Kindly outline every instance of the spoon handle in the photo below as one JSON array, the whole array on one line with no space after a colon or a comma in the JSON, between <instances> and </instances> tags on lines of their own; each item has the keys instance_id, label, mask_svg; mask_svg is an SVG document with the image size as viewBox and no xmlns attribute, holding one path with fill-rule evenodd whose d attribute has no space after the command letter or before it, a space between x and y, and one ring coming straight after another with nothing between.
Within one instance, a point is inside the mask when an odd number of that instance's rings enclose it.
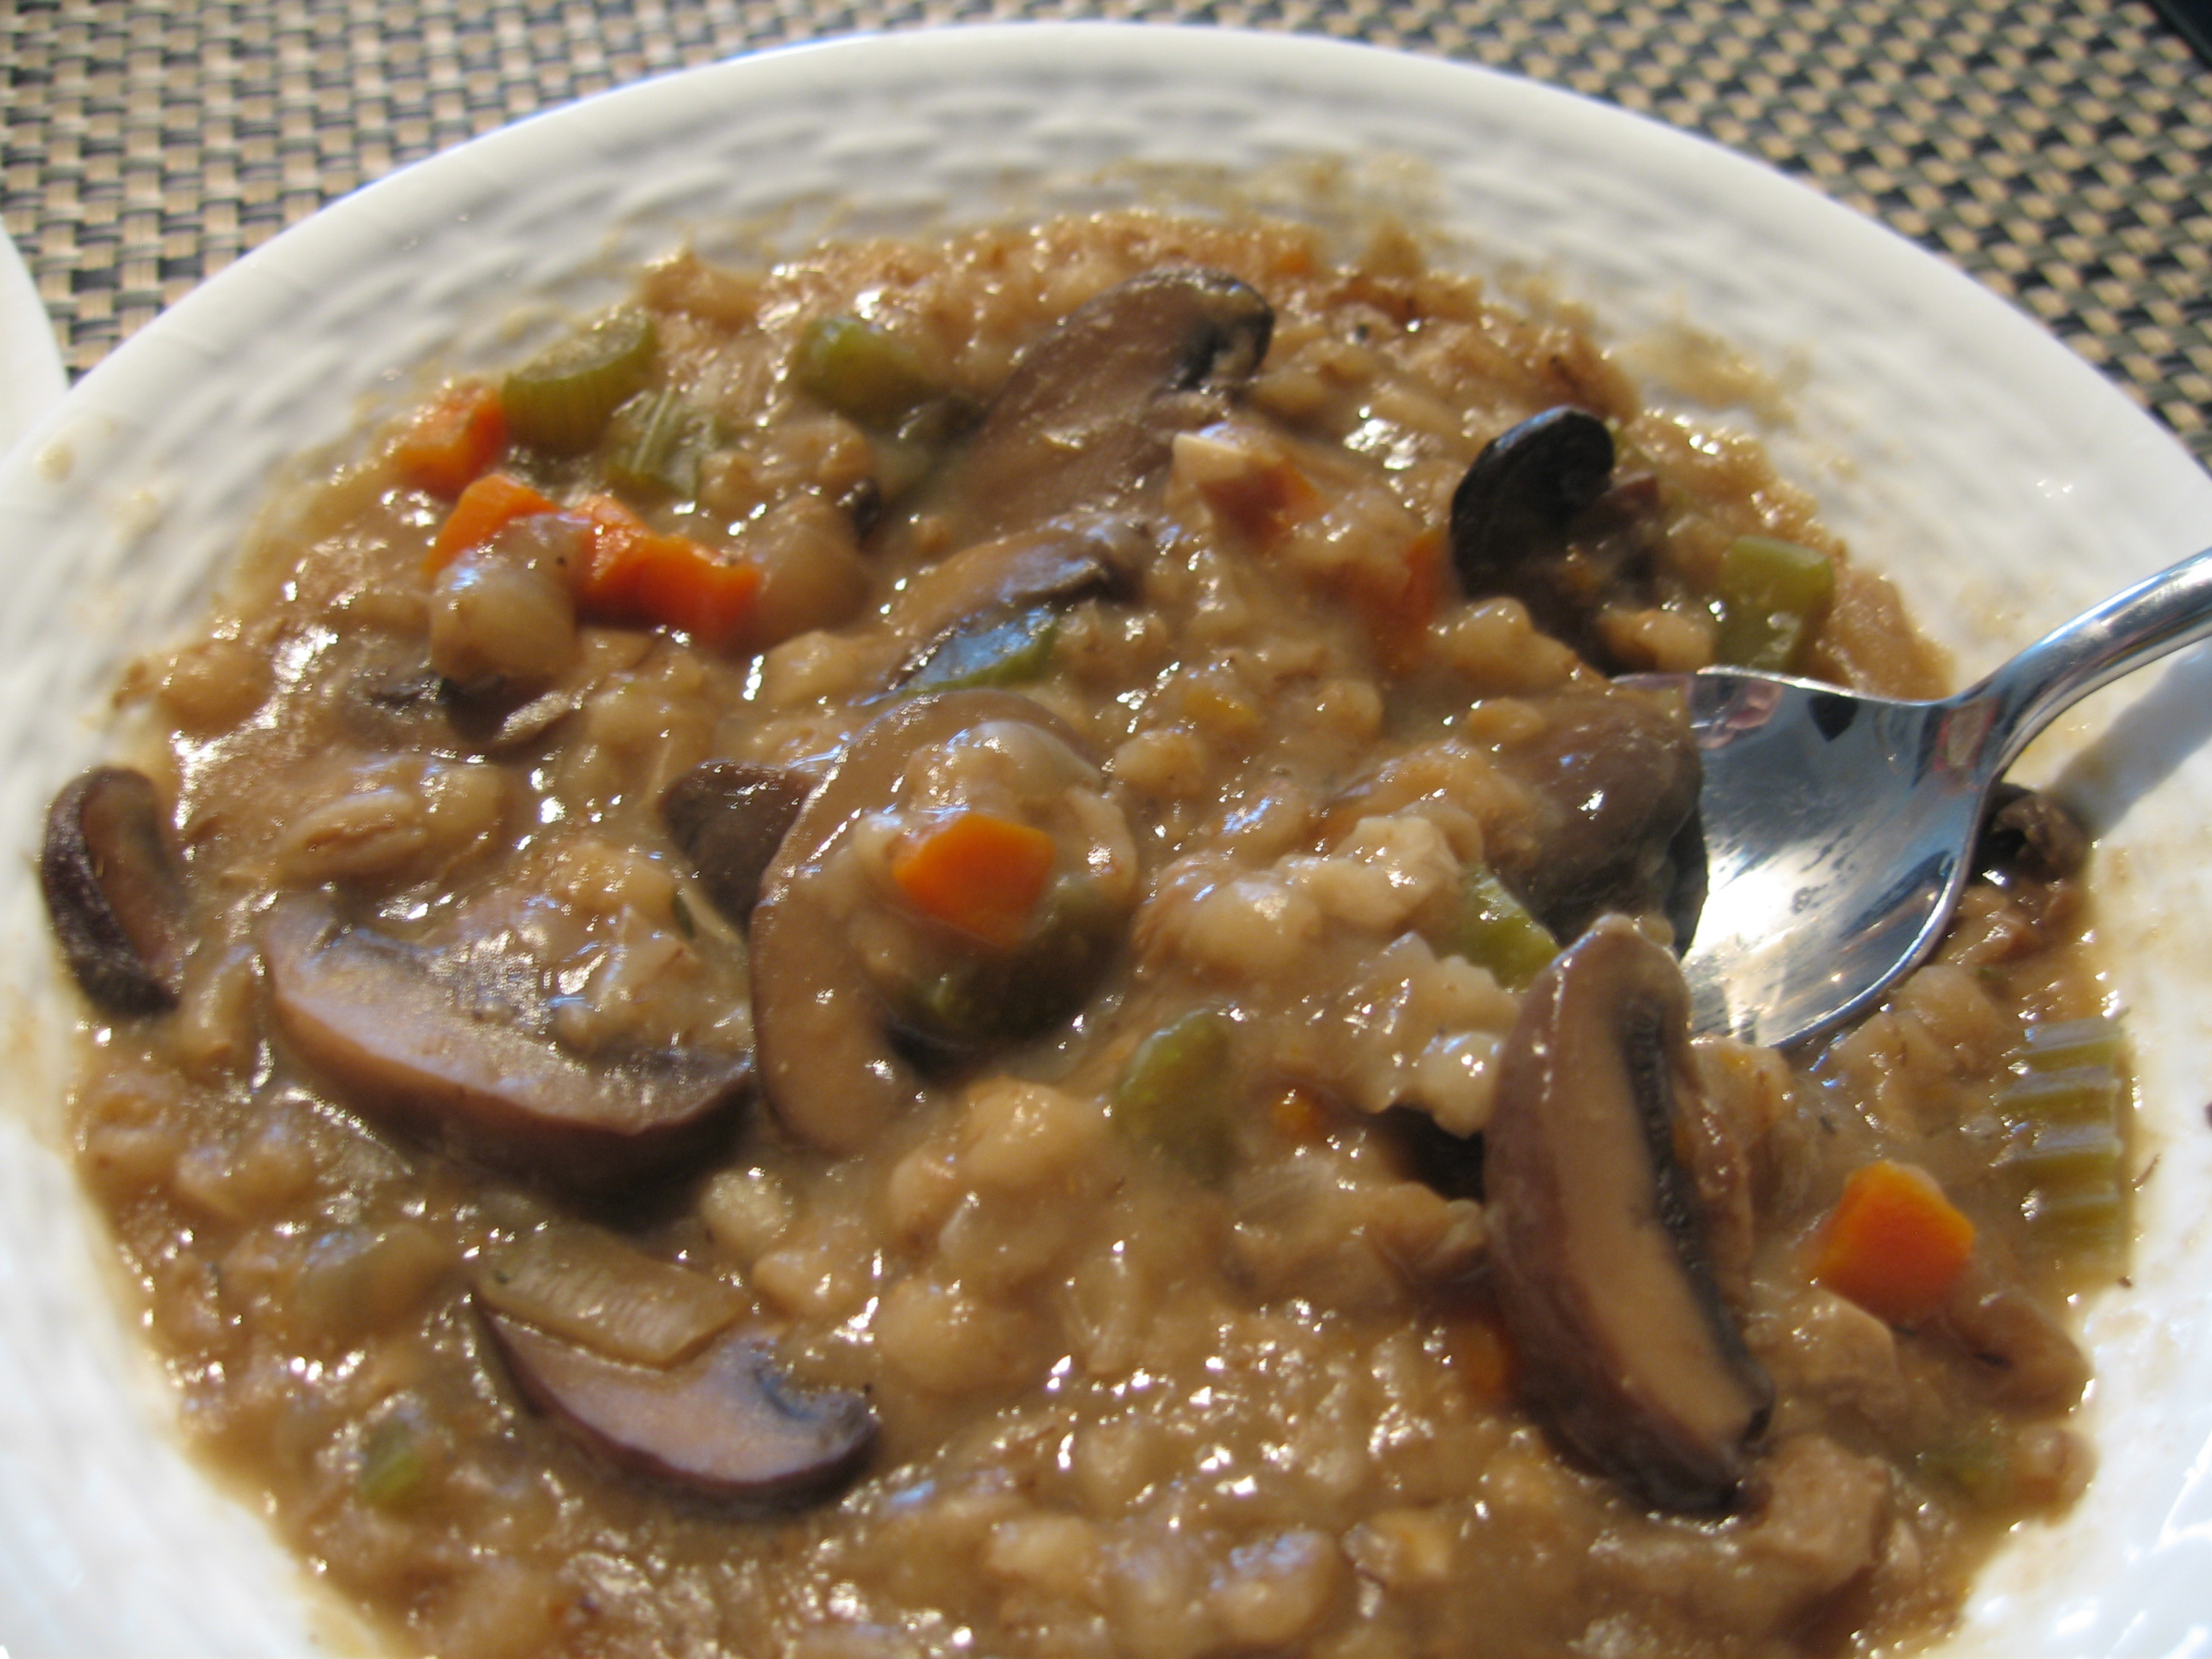
<instances>
[{"instance_id":1,"label":"spoon handle","mask_svg":"<svg viewBox=\"0 0 2212 1659\"><path fill-rule=\"evenodd\" d=\"M2208 549L2136 584L2044 636L1955 700L1962 709L1980 704L1990 722L1983 733L1982 757L1985 777L1997 777L2053 719L2086 695L2175 650L2212 635L2212 549Z\"/></svg>"}]
</instances>

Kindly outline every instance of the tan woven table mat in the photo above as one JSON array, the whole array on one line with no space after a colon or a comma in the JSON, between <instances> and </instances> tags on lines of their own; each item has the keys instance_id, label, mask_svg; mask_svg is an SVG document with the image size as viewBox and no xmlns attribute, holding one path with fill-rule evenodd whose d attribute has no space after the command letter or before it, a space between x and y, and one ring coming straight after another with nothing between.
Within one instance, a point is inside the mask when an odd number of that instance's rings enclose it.
<instances>
[{"instance_id":1,"label":"tan woven table mat","mask_svg":"<svg viewBox=\"0 0 2212 1659\"><path fill-rule=\"evenodd\" d=\"M985 18L1103 16L1311 31L1472 60L1613 100L1761 158L1934 249L2039 319L2212 460L2212 75L2145 0L1151 0L1084 5L994 0L633 0L628 3L274 0L273 4L8 0L0 11L7 82L0 211L34 274L71 369L81 373L193 284L325 202L394 167L516 118L628 80L766 46L854 31Z\"/></svg>"}]
</instances>

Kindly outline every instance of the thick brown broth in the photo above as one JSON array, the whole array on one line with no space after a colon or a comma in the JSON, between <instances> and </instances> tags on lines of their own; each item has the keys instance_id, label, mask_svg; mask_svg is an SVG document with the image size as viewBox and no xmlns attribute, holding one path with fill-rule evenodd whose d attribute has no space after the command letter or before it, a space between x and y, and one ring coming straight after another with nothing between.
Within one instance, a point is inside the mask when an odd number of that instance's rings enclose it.
<instances>
[{"instance_id":1,"label":"thick brown broth","mask_svg":"<svg viewBox=\"0 0 2212 1659\"><path fill-rule=\"evenodd\" d=\"M1673 1655L1868 1651L1940 1632L2008 1526L2072 1502L2091 1456L2067 1419L2086 1379L2066 1301L2118 1270L2118 1067L2072 854L2013 848L1973 888L1944 948L1875 1014L1810 1053L1696 1042L1638 1189L1675 1182L1674 1252L1651 1258L1772 1396L1686 1487L1660 1480L1545 1392L1549 1342L1498 1285L1498 1231L1526 1178L1484 1158L1565 967L1538 968L1579 935L1648 951L1680 919L1677 828L1696 777L1677 712L1607 675L1700 666L1792 605L1729 587L1742 538L1776 542L1824 583L1790 667L1902 696L1937 690L1941 670L1882 580L1853 565L1753 444L1653 410L1572 319L1514 314L1389 234L1341 266L1305 228L1126 215L823 252L763 273L671 259L571 353L551 404L506 387L504 438L433 442L448 415L411 415L285 512L198 637L143 666L142 767L173 812L191 946L171 1011L99 1021L75 1110L82 1176L112 1223L196 1441L263 1492L279 1532L405 1646L446 1654ZM1494 581L1452 534L1454 492L1492 439L1559 407L1610 433L1613 465ZM1832 1217L1849 1182L1885 1161L1925 1170L1974 1243L1910 1306L1845 1279ZM770 1476L705 1473L707 1394L612 1430L559 1380L587 1372L628 1401L678 1388L748 1341L784 1406L829 1415ZM489 471L536 495L472 536Z\"/></svg>"}]
</instances>

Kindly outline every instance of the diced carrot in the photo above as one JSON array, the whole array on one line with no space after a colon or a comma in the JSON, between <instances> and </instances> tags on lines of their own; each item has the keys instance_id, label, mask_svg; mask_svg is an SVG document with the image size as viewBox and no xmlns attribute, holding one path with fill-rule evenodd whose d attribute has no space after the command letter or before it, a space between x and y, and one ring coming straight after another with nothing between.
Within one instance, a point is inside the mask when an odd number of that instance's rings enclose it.
<instances>
[{"instance_id":1,"label":"diced carrot","mask_svg":"<svg viewBox=\"0 0 2212 1659\"><path fill-rule=\"evenodd\" d=\"M682 629L709 648L727 649L742 643L750 629L763 574L755 564L727 558L692 538L653 531L613 496L593 495L564 509L520 480L495 471L466 486L438 533L424 568L433 574L463 552L489 542L506 524L537 514L561 514L582 522L589 532L586 556L571 574L579 614L592 621Z\"/></svg>"},{"instance_id":2,"label":"diced carrot","mask_svg":"<svg viewBox=\"0 0 2212 1659\"><path fill-rule=\"evenodd\" d=\"M631 556L628 586L637 611L650 623L684 630L706 647L722 650L737 645L747 632L763 576L757 565L721 558L705 545L680 536L653 534L642 540Z\"/></svg>"},{"instance_id":3,"label":"diced carrot","mask_svg":"<svg viewBox=\"0 0 2212 1659\"><path fill-rule=\"evenodd\" d=\"M392 459L406 482L434 494L453 498L490 469L506 445L506 421L497 390L485 383L471 381L456 384L422 410L394 445Z\"/></svg>"},{"instance_id":4,"label":"diced carrot","mask_svg":"<svg viewBox=\"0 0 2212 1659\"><path fill-rule=\"evenodd\" d=\"M1048 877L1056 848L1050 835L1027 824L976 811L959 813L915 842L894 859L890 872L902 896L918 911L995 947L1005 950L1019 942Z\"/></svg>"},{"instance_id":5,"label":"diced carrot","mask_svg":"<svg viewBox=\"0 0 2212 1659\"><path fill-rule=\"evenodd\" d=\"M435 537L424 568L434 574L465 551L488 543L503 526L522 517L560 512L557 505L530 486L507 474L489 471L464 488Z\"/></svg>"},{"instance_id":6,"label":"diced carrot","mask_svg":"<svg viewBox=\"0 0 2212 1659\"><path fill-rule=\"evenodd\" d=\"M1974 1224L1951 1204L1935 1179L1918 1167L1883 1160L1863 1166L1851 1174L1814 1247L1814 1279L1893 1325L1909 1326L1927 1319L1938 1310L1972 1258L1975 1237Z\"/></svg>"},{"instance_id":7,"label":"diced carrot","mask_svg":"<svg viewBox=\"0 0 2212 1659\"><path fill-rule=\"evenodd\" d=\"M726 558L689 538L653 531L625 506L610 495L586 496L572 509L592 526L592 553L575 580L579 609L586 617L603 622L635 623L681 629L710 648L726 649L740 642L748 630L763 576L757 565Z\"/></svg>"},{"instance_id":8,"label":"diced carrot","mask_svg":"<svg viewBox=\"0 0 2212 1659\"><path fill-rule=\"evenodd\" d=\"M590 526L591 551L575 577L579 609L602 620L640 620L633 583L642 547L654 533L628 507L612 496L595 494L579 500L570 509Z\"/></svg>"}]
</instances>

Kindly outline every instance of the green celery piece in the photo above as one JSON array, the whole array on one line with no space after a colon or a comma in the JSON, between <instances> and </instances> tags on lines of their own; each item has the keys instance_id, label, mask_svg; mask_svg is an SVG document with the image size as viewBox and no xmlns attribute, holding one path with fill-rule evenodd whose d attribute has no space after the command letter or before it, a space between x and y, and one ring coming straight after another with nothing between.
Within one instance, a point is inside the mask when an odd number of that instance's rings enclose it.
<instances>
[{"instance_id":1,"label":"green celery piece","mask_svg":"<svg viewBox=\"0 0 2212 1659\"><path fill-rule=\"evenodd\" d=\"M501 389L501 405L511 435L526 445L556 455L581 454L599 443L617 409L643 388L653 368L656 341L652 317L641 311L626 308L609 314L589 327L553 344L505 378Z\"/></svg>"},{"instance_id":2,"label":"green celery piece","mask_svg":"<svg viewBox=\"0 0 2212 1659\"><path fill-rule=\"evenodd\" d=\"M1004 687L1038 679L1050 666L1059 626L1059 614L1049 606L1036 608L1009 618L951 635L934 648L900 688L907 695L983 687Z\"/></svg>"},{"instance_id":3,"label":"green celery piece","mask_svg":"<svg viewBox=\"0 0 2212 1659\"><path fill-rule=\"evenodd\" d=\"M2115 1021L2100 1018L2030 1027L2011 1060L2012 1080L1998 1095L1997 1108L2008 1126L2010 1144L2000 1162L2015 1185L2022 1213L2037 1239L2060 1256L2090 1259L2111 1255L2124 1243L2124 1145L2119 1130L2122 1102L2120 1030Z\"/></svg>"},{"instance_id":4,"label":"green celery piece","mask_svg":"<svg viewBox=\"0 0 2212 1659\"><path fill-rule=\"evenodd\" d=\"M1106 902L1089 878L1079 878L1057 881L1044 900L1030 935L1009 951L977 948L963 952L960 960L915 987L901 1009L904 1024L921 1039L959 1051L978 1044L1019 1040L1036 1034L1075 1012L1119 945L1126 924L1126 913Z\"/></svg>"},{"instance_id":5,"label":"green celery piece","mask_svg":"<svg viewBox=\"0 0 2212 1659\"><path fill-rule=\"evenodd\" d=\"M2006 1450L1993 1436L1967 1433L1922 1449L1911 1458L1915 1472L1933 1482L1948 1487L1984 1505L1994 1507L2009 1500L2014 1490L2013 1469Z\"/></svg>"},{"instance_id":6,"label":"green celery piece","mask_svg":"<svg viewBox=\"0 0 2212 1659\"><path fill-rule=\"evenodd\" d=\"M2126 1243L2122 1200L2116 1189L2054 1198L2039 1194L2035 1208L2028 1218L2039 1236L2058 1254L2078 1260L2114 1258Z\"/></svg>"},{"instance_id":7,"label":"green celery piece","mask_svg":"<svg viewBox=\"0 0 2212 1659\"><path fill-rule=\"evenodd\" d=\"M2025 1144L2008 1152L2001 1160L2007 1168L2027 1179L2033 1189L2046 1193L2057 1188L2097 1183L2117 1190L2117 1173L2122 1152L2121 1139L2107 1122L2035 1125L2029 1129Z\"/></svg>"},{"instance_id":8,"label":"green celery piece","mask_svg":"<svg viewBox=\"0 0 2212 1659\"><path fill-rule=\"evenodd\" d=\"M2022 1043L2014 1058L2015 1066L2031 1073L2046 1073L2097 1067L2109 1075L2116 1074L2121 1052L2121 1030L2118 1022L2102 1016L2081 1020L2032 1025L2025 1032Z\"/></svg>"},{"instance_id":9,"label":"green celery piece","mask_svg":"<svg viewBox=\"0 0 2212 1659\"><path fill-rule=\"evenodd\" d=\"M1766 537L1739 537L1723 555L1717 591L1722 614L1716 653L1720 663L1766 672L1788 673L1796 667L1812 625L1826 610L1834 593L1834 564L1820 551Z\"/></svg>"},{"instance_id":10,"label":"green celery piece","mask_svg":"<svg viewBox=\"0 0 2212 1659\"><path fill-rule=\"evenodd\" d=\"M940 392L902 343L872 324L847 315L813 319L802 331L793 369L799 384L837 412L867 428L888 428Z\"/></svg>"},{"instance_id":11,"label":"green celery piece","mask_svg":"<svg viewBox=\"0 0 2212 1659\"><path fill-rule=\"evenodd\" d=\"M1490 971L1499 984L1510 990L1523 990L1558 954L1559 945L1553 934L1531 915L1492 872L1482 866L1473 866L1465 872L1458 915L1442 948Z\"/></svg>"},{"instance_id":12,"label":"green celery piece","mask_svg":"<svg viewBox=\"0 0 2212 1659\"><path fill-rule=\"evenodd\" d=\"M2062 1071L2029 1072L2006 1086L2000 1097L2006 1116L2015 1122L2112 1121L2118 1100L2118 1081L2112 1072L2104 1067L2082 1067Z\"/></svg>"},{"instance_id":13,"label":"green celery piece","mask_svg":"<svg viewBox=\"0 0 2212 1659\"><path fill-rule=\"evenodd\" d=\"M1226 1174L1231 1158L1235 1095L1233 1018L1219 1008L1202 1007L1188 1012L1145 1039L1132 1054L1115 1088L1109 1110L1116 1128L1136 1142L1157 1149L1199 1182L1213 1185Z\"/></svg>"},{"instance_id":14,"label":"green celery piece","mask_svg":"<svg viewBox=\"0 0 2212 1659\"><path fill-rule=\"evenodd\" d=\"M2116 1181L2087 1186L2076 1192L2037 1192L2028 1219L2040 1228L2095 1231L2116 1236L2121 1213L2121 1194Z\"/></svg>"},{"instance_id":15,"label":"green celery piece","mask_svg":"<svg viewBox=\"0 0 2212 1659\"><path fill-rule=\"evenodd\" d=\"M701 455L714 441L714 417L690 403L672 387L637 393L616 410L609 423L606 477L617 489L644 496L667 495L688 500L696 494Z\"/></svg>"},{"instance_id":16,"label":"green celery piece","mask_svg":"<svg viewBox=\"0 0 2212 1659\"><path fill-rule=\"evenodd\" d=\"M430 1473L416 1428L402 1418L389 1418L370 1434L357 1478L358 1491L365 1500L379 1508L392 1509L403 1505L420 1490Z\"/></svg>"}]
</instances>

